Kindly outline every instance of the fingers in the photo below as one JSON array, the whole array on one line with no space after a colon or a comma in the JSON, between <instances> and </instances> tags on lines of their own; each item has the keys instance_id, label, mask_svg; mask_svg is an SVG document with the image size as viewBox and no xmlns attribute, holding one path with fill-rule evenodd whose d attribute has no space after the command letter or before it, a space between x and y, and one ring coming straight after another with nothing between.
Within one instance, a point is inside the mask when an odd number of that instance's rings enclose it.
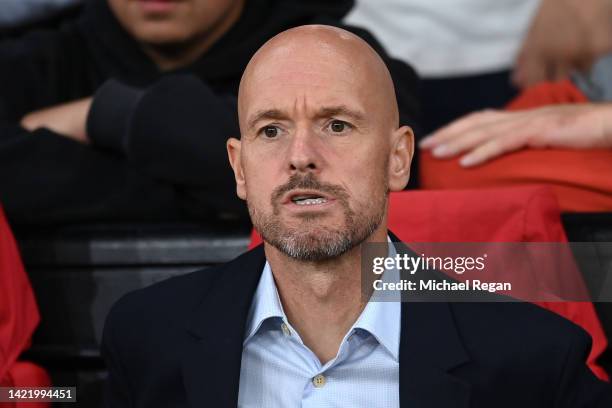
<instances>
[{"instance_id":1,"label":"fingers","mask_svg":"<svg viewBox=\"0 0 612 408\"><path fill-rule=\"evenodd\" d=\"M420 144L421 149L430 149L435 158L451 158L464 153L459 162L461 166L470 167L480 165L501 155L525 148L599 148L612 147L612 116L612 104L569 104L550 106L513 112L487 111L471 114L450 124L424 139ZM560 68L557 75L563 75L565 68Z\"/></svg>"},{"instance_id":2,"label":"fingers","mask_svg":"<svg viewBox=\"0 0 612 408\"><path fill-rule=\"evenodd\" d=\"M525 146L528 142L532 129L526 125L529 113L521 112L507 112L489 111L470 115L451 124L423 140L420 148L431 149L432 156L442 159L452 158L462 153L466 153L458 162L465 167L470 167L482 164L502 154L520 149Z\"/></svg>"},{"instance_id":3,"label":"fingers","mask_svg":"<svg viewBox=\"0 0 612 408\"><path fill-rule=\"evenodd\" d=\"M434 157L442 159L454 157L461 153L473 150L477 148L481 145L487 143L493 136L490 131L474 130L465 133L433 148L431 152Z\"/></svg>"},{"instance_id":4,"label":"fingers","mask_svg":"<svg viewBox=\"0 0 612 408\"><path fill-rule=\"evenodd\" d=\"M512 121L513 113L490 110L471 114L450 124L431 135L421 141L420 146L423 149L430 149L434 157L439 158L451 158L463 152L472 150L485 143L490 139L498 137L506 132Z\"/></svg>"},{"instance_id":5,"label":"fingers","mask_svg":"<svg viewBox=\"0 0 612 408\"><path fill-rule=\"evenodd\" d=\"M505 113L494 110L482 110L484 111L474 112L454 121L431 134L420 141L419 147L423 149L434 149L439 146L445 144L449 141L453 140L463 134L468 133L472 130L496 121Z\"/></svg>"},{"instance_id":6,"label":"fingers","mask_svg":"<svg viewBox=\"0 0 612 408\"><path fill-rule=\"evenodd\" d=\"M520 138L514 137L512 135L508 135L508 137L501 137L490 139L486 142L478 146L460 159L459 163L461 166L466 168L478 166L504 154L518 150L523 147Z\"/></svg>"}]
</instances>

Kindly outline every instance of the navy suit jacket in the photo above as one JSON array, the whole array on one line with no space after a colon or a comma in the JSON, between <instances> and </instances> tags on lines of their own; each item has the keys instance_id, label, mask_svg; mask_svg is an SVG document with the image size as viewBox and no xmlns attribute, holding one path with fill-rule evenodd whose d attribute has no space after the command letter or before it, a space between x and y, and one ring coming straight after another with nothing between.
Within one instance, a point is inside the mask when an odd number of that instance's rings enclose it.
<instances>
[{"instance_id":1,"label":"navy suit jacket","mask_svg":"<svg viewBox=\"0 0 612 408\"><path fill-rule=\"evenodd\" d=\"M422 302L402 304L399 389L401 406L407 408L434 407L449 408L612 407L612 393L609 385L596 379L585 363L590 347L590 337L580 328L568 321L534 305L522 303L467 303ZM104 331L102 349L109 370L105 406L114 408L131 407L162 407L221 408L237 406L242 348L248 311L265 262L263 247L261 246L224 265L173 278L127 295L115 304L108 316Z\"/></svg>"}]
</instances>

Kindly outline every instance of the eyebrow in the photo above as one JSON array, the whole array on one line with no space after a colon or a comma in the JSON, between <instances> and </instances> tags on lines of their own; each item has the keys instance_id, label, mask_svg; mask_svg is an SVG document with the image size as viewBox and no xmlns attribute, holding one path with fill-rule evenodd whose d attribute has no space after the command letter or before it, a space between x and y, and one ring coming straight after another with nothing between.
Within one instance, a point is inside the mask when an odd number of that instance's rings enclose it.
<instances>
[{"instance_id":1,"label":"eyebrow","mask_svg":"<svg viewBox=\"0 0 612 408\"><path fill-rule=\"evenodd\" d=\"M317 118L327 118L335 116L344 116L348 117L357 122L360 122L364 120L365 116L362 112L349 108L344 105L337 105L339 106L324 107L319 110L315 116Z\"/></svg>"},{"instance_id":2,"label":"eyebrow","mask_svg":"<svg viewBox=\"0 0 612 408\"><path fill-rule=\"evenodd\" d=\"M344 105L338 105L336 106L328 106L320 108L315 114L314 118L319 119L324 118L328 118L336 116L345 116L350 118L356 122L361 122L365 119L365 115L361 112L353 109L351 109ZM255 127L257 123L263 120L289 120L289 115L278 109L265 109L256 112L248 123L249 130Z\"/></svg>"},{"instance_id":3,"label":"eyebrow","mask_svg":"<svg viewBox=\"0 0 612 408\"><path fill-rule=\"evenodd\" d=\"M289 117L280 110L276 109L267 109L265 110L261 110L255 113L252 118L248 123L248 128L253 129L257 123L263 120L285 120Z\"/></svg>"}]
</instances>

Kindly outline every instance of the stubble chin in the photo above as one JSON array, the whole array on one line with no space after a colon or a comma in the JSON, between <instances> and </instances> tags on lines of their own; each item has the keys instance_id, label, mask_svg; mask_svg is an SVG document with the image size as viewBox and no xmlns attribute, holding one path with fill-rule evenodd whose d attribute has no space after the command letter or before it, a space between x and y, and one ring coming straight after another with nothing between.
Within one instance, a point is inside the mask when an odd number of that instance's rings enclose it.
<instances>
[{"instance_id":1,"label":"stubble chin","mask_svg":"<svg viewBox=\"0 0 612 408\"><path fill-rule=\"evenodd\" d=\"M255 228L266 242L288 257L305 262L314 262L328 260L340 256L365 241L380 225L384 216L384 208L381 208L373 214L357 219L352 211L345 209L343 222L336 226L331 225L324 220L318 220L314 219L304 220L296 225L289 226L278 216L274 214L263 215L249 205L249 211Z\"/></svg>"}]
</instances>

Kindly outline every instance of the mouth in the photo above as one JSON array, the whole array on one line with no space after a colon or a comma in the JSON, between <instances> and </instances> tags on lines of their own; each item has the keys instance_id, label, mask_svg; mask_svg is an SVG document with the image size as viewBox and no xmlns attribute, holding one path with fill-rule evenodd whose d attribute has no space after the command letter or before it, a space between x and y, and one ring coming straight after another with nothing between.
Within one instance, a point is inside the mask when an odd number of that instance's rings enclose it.
<instances>
[{"instance_id":1,"label":"mouth","mask_svg":"<svg viewBox=\"0 0 612 408\"><path fill-rule=\"evenodd\" d=\"M323 205L334 200L330 197L317 191L294 191L288 195L285 201L285 204L294 204L301 207L305 207Z\"/></svg>"},{"instance_id":2,"label":"mouth","mask_svg":"<svg viewBox=\"0 0 612 408\"><path fill-rule=\"evenodd\" d=\"M176 0L137 0L140 5L145 12L156 14L159 13L165 13L170 11L180 2Z\"/></svg>"}]
</instances>

